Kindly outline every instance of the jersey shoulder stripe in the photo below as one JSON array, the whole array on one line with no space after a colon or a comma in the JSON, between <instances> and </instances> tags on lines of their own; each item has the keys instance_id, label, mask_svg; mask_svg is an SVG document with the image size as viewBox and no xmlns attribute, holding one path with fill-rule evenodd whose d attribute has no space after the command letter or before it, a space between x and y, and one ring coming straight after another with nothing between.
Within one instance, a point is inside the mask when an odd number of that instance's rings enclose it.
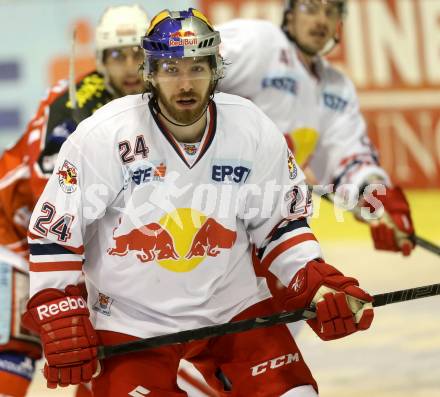
<instances>
[{"instance_id":1,"label":"jersey shoulder stripe","mask_svg":"<svg viewBox=\"0 0 440 397\"><path fill-rule=\"evenodd\" d=\"M83 261L65 261L49 262L45 262L35 263L31 259L29 269L32 272L41 272L64 271L82 271Z\"/></svg>"},{"instance_id":2,"label":"jersey shoulder stripe","mask_svg":"<svg viewBox=\"0 0 440 397\"><path fill-rule=\"evenodd\" d=\"M29 244L30 253L33 255L49 255L70 254L75 253L80 255L84 253L84 247L75 248L77 247L70 247L64 246L54 243L48 244Z\"/></svg>"}]
</instances>

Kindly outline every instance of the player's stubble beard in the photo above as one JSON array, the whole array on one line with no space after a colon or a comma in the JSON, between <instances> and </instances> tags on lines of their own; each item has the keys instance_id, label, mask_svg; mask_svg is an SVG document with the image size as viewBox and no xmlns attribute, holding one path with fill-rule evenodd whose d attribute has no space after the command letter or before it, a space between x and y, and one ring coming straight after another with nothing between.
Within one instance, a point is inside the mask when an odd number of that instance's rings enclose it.
<instances>
[{"instance_id":1,"label":"player's stubble beard","mask_svg":"<svg viewBox=\"0 0 440 397\"><path fill-rule=\"evenodd\" d=\"M163 95L161 91L159 86L157 86L157 91L159 106L163 107L166 111L177 123L186 125L191 124L199 119L201 115L205 112L209 99L211 89L207 89L203 97L197 93L193 90L180 94L171 96L169 100ZM173 104L176 100L186 99L187 98L195 98L198 104L196 108L192 109L180 109L176 108Z\"/></svg>"},{"instance_id":2,"label":"player's stubble beard","mask_svg":"<svg viewBox=\"0 0 440 397\"><path fill-rule=\"evenodd\" d=\"M320 44L307 43L306 40L302 40L297 37L293 36L292 36L297 46L300 50L304 54L309 57L314 57L318 55L323 48L325 48L326 44L324 42L322 45ZM329 36L326 41L330 40Z\"/></svg>"}]
</instances>

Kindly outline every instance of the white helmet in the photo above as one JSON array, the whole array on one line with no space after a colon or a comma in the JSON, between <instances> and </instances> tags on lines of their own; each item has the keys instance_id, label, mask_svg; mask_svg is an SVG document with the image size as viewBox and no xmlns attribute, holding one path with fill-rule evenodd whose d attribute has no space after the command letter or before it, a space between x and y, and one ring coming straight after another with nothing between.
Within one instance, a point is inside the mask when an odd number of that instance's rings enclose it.
<instances>
[{"instance_id":1,"label":"white helmet","mask_svg":"<svg viewBox=\"0 0 440 397\"><path fill-rule=\"evenodd\" d=\"M132 5L127 5L108 7L103 14L96 29L96 35L95 42L97 53L97 63L98 71L103 72L103 53L105 49L118 47L139 45L141 41L141 37L144 36L149 24L147 14L143 8L137 4Z\"/></svg>"}]
</instances>

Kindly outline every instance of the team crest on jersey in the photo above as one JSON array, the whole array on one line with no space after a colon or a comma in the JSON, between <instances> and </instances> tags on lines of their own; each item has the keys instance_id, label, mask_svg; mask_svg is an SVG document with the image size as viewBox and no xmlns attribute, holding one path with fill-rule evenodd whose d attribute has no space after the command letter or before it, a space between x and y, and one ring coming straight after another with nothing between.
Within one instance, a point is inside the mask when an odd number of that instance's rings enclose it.
<instances>
[{"instance_id":1,"label":"team crest on jersey","mask_svg":"<svg viewBox=\"0 0 440 397\"><path fill-rule=\"evenodd\" d=\"M288 165L289 174L289 178L293 180L294 179L297 177L297 168L296 166L294 157L290 149L287 149Z\"/></svg>"},{"instance_id":2,"label":"team crest on jersey","mask_svg":"<svg viewBox=\"0 0 440 397\"><path fill-rule=\"evenodd\" d=\"M188 144L184 143L184 149L187 154L192 156L196 154L197 150L197 146L193 144Z\"/></svg>"},{"instance_id":3,"label":"team crest on jersey","mask_svg":"<svg viewBox=\"0 0 440 397\"><path fill-rule=\"evenodd\" d=\"M65 160L61 168L57 172L59 183L62 189L66 193L72 193L77 190L78 177L78 173L76 168L73 164L66 160Z\"/></svg>"},{"instance_id":4,"label":"team crest on jersey","mask_svg":"<svg viewBox=\"0 0 440 397\"><path fill-rule=\"evenodd\" d=\"M110 316L111 314L111 306L113 302L112 298L104 294L100 293L98 293L98 297L92 308L93 308L93 310L105 315Z\"/></svg>"}]
</instances>

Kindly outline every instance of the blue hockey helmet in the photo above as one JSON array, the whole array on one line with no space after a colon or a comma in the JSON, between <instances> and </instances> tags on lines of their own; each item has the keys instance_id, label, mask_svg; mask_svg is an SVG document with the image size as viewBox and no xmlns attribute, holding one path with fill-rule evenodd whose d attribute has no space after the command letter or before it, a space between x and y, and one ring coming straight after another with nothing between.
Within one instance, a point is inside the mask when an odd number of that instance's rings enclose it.
<instances>
[{"instance_id":1,"label":"blue hockey helmet","mask_svg":"<svg viewBox=\"0 0 440 397\"><path fill-rule=\"evenodd\" d=\"M219 32L215 30L204 14L194 8L190 8L186 11L174 11L164 10L157 14L152 20L146 34L142 39L142 47L145 52L144 75L145 80L150 81L158 60L176 58L185 58L208 57L213 71L213 80L216 81L223 77L224 69L223 60L219 52L219 46L221 41Z\"/></svg>"}]
</instances>

